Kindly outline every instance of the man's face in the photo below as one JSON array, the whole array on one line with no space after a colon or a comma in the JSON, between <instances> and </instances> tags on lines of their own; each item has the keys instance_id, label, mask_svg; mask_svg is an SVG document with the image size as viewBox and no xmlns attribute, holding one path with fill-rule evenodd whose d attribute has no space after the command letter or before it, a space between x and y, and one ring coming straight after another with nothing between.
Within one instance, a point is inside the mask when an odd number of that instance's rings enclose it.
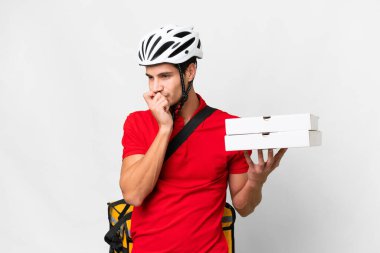
<instances>
[{"instance_id":1,"label":"man's face","mask_svg":"<svg viewBox=\"0 0 380 253\"><path fill-rule=\"evenodd\" d=\"M157 93L159 92L167 98L170 105L176 104L179 100L182 94L182 90L179 72L177 68L173 64L164 63L150 66L146 66L146 74L149 80L149 87L150 91Z\"/></svg>"}]
</instances>

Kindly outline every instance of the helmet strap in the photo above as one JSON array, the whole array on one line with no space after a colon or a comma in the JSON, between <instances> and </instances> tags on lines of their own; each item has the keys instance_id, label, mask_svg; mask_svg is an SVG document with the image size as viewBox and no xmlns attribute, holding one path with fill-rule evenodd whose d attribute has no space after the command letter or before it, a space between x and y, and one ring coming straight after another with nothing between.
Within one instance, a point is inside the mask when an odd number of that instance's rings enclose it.
<instances>
[{"instance_id":1,"label":"helmet strap","mask_svg":"<svg viewBox=\"0 0 380 253\"><path fill-rule=\"evenodd\" d=\"M187 90L185 87L184 76L184 74L181 68L180 64L177 64L177 67L179 71L181 83L182 91L182 96L179 102L172 106L171 109L171 113L174 121L175 117L175 115L180 112L184 104L188 99L188 94L192 87L193 81L194 80L189 81Z\"/></svg>"}]
</instances>

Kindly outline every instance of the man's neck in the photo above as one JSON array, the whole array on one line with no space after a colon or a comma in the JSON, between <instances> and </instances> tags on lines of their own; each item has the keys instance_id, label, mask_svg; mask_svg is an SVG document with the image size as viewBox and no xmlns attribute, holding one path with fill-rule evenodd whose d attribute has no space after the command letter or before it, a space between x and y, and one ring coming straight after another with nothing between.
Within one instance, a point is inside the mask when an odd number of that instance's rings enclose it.
<instances>
[{"instance_id":1,"label":"man's neck","mask_svg":"<svg viewBox=\"0 0 380 253\"><path fill-rule=\"evenodd\" d=\"M200 102L194 90L194 88L192 88L189 93L188 98L188 99L185 103L179 114L184 118L185 125L188 121L189 121L191 117L198 108Z\"/></svg>"}]
</instances>

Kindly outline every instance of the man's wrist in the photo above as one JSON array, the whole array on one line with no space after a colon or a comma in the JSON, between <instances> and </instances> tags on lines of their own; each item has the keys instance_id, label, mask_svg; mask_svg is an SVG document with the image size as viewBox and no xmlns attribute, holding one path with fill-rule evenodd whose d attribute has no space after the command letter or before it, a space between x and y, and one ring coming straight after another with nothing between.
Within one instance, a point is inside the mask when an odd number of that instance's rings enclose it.
<instances>
[{"instance_id":1,"label":"man's wrist","mask_svg":"<svg viewBox=\"0 0 380 253\"><path fill-rule=\"evenodd\" d=\"M252 180L248 179L247 182L248 186L253 189L261 189L263 187L264 181L256 180Z\"/></svg>"},{"instance_id":2,"label":"man's wrist","mask_svg":"<svg viewBox=\"0 0 380 253\"><path fill-rule=\"evenodd\" d=\"M172 132L172 126L160 126L159 128L159 132L163 134L168 135L170 136Z\"/></svg>"}]
</instances>

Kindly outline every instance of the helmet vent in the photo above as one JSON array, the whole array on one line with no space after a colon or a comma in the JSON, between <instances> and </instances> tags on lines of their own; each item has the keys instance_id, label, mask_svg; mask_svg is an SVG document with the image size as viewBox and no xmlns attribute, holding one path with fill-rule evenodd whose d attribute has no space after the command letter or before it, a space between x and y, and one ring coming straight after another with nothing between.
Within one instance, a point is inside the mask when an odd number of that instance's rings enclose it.
<instances>
[{"instance_id":1,"label":"helmet vent","mask_svg":"<svg viewBox=\"0 0 380 253\"><path fill-rule=\"evenodd\" d=\"M150 36L145 47L145 51L146 51L148 47L151 40L155 34L154 34Z\"/></svg>"},{"instance_id":2,"label":"helmet vent","mask_svg":"<svg viewBox=\"0 0 380 253\"><path fill-rule=\"evenodd\" d=\"M146 41L143 41L141 48L142 55L145 60L144 47L144 42Z\"/></svg>"},{"instance_id":3,"label":"helmet vent","mask_svg":"<svg viewBox=\"0 0 380 253\"><path fill-rule=\"evenodd\" d=\"M185 32L180 32L174 35L174 37L183 38L185 36L190 34L190 32L184 31Z\"/></svg>"},{"instance_id":4,"label":"helmet vent","mask_svg":"<svg viewBox=\"0 0 380 253\"><path fill-rule=\"evenodd\" d=\"M157 44L161 39L162 37L161 36L157 38L157 39L152 46L152 47L147 58L149 59L150 56L153 50Z\"/></svg>"},{"instance_id":5,"label":"helmet vent","mask_svg":"<svg viewBox=\"0 0 380 253\"><path fill-rule=\"evenodd\" d=\"M192 38L179 47L172 53L169 55L169 59L170 58L178 54L183 51L191 45L195 40L194 36L193 38Z\"/></svg>"},{"instance_id":6,"label":"helmet vent","mask_svg":"<svg viewBox=\"0 0 380 253\"><path fill-rule=\"evenodd\" d=\"M174 44L174 41L169 41L165 43L156 51L156 52L152 58L151 60L153 61L154 60L164 52L173 44Z\"/></svg>"},{"instance_id":7,"label":"helmet vent","mask_svg":"<svg viewBox=\"0 0 380 253\"><path fill-rule=\"evenodd\" d=\"M139 58L142 62L143 60L139 51L138 54Z\"/></svg>"},{"instance_id":8,"label":"helmet vent","mask_svg":"<svg viewBox=\"0 0 380 253\"><path fill-rule=\"evenodd\" d=\"M179 45L180 43L181 42L177 42L177 43L173 45L172 49L173 49Z\"/></svg>"},{"instance_id":9,"label":"helmet vent","mask_svg":"<svg viewBox=\"0 0 380 253\"><path fill-rule=\"evenodd\" d=\"M199 50L201 46L201 41L199 39L197 47Z\"/></svg>"}]
</instances>

